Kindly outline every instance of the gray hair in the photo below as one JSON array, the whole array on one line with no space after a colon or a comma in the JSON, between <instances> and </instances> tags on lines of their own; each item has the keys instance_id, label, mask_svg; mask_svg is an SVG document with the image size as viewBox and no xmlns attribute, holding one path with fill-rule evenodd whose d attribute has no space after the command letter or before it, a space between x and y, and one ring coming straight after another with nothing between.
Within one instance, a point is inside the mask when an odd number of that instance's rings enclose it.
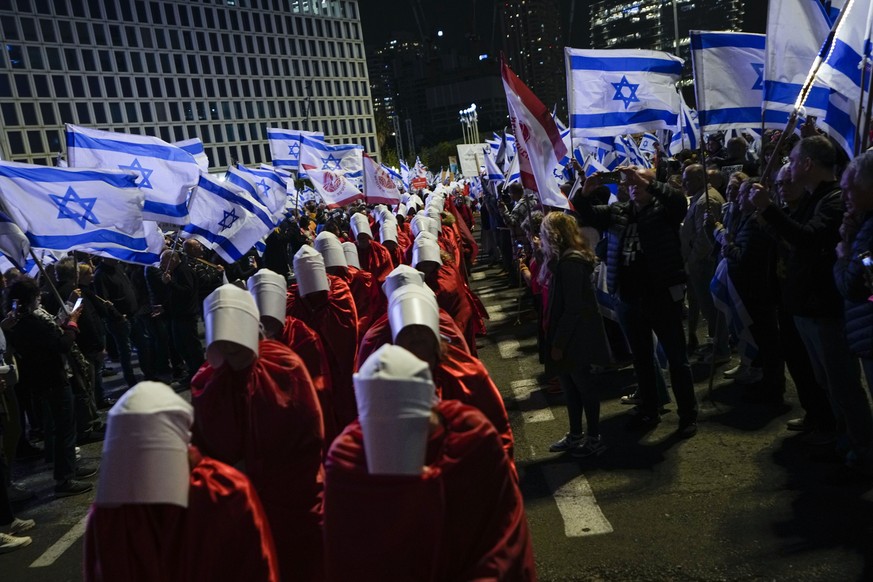
<instances>
[{"instance_id":1,"label":"gray hair","mask_svg":"<svg viewBox=\"0 0 873 582\"><path fill-rule=\"evenodd\" d=\"M854 173L854 182L859 185L865 190L873 190L873 151L869 150L852 159L846 170Z\"/></svg>"}]
</instances>

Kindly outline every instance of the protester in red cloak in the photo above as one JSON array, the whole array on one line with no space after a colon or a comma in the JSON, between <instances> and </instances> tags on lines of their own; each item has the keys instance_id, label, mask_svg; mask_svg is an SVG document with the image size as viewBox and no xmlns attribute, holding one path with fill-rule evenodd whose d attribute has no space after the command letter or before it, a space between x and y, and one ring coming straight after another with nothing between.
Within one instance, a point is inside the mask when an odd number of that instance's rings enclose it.
<instances>
[{"instance_id":1,"label":"protester in red cloak","mask_svg":"<svg viewBox=\"0 0 873 582\"><path fill-rule=\"evenodd\" d=\"M195 410L194 441L205 454L232 465L241 464L259 495L270 523L284 580L322 580L322 537L321 529L322 459L324 444L322 416L316 392L303 362L291 349L274 340L257 341L260 320L256 305L250 294L232 285L224 285L208 296L204 302L207 337L207 361L192 380L192 403Z\"/></svg>"},{"instance_id":2,"label":"protester in red cloak","mask_svg":"<svg viewBox=\"0 0 873 582\"><path fill-rule=\"evenodd\" d=\"M410 248L414 238L413 236L407 220L403 217L399 217L398 219L397 240L401 255L401 263L404 263L403 259L405 256L407 249Z\"/></svg>"},{"instance_id":3,"label":"protester in red cloak","mask_svg":"<svg viewBox=\"0 0 873 582\"><path fill-rule=\"evenodd\" d=\"M456 205L454 201L449 197L446 202L446 210L452 214L456 219L454 227L462 248L466 266L469 271L475 262L479 252L478 245L472 233L472 213L469 207L465 204ZM466 218L469 214L469 220Z\"/></svg>"},{"instance_id":4,"label":"protester in red cloak","mask_svg":"<svg viewBox=\"0 0 873 582\"><path fill-rule=\"evenodd\" d=\"M265 338L276 340L287 346L301 358L309 374L317 394L322 414L325 436L325 454L330 442L338 435L334 408L331 373L326 351L319 335L302 320L286 315L287 295L287 285L284 277L267 269L261 269L246 282L257 304Z\"/></svg>"},{"instance_id":5,"label":"protester in red cloak","mask_svg":"<svg viewBox=\"0 0 873 582\"><path fill-rule=\"evenodd\" d=\"M84 538L83 579L87 582L154 582L211 582L217 580L251 580L259 582L279 582L278 560L270 528L257 494L246 476L226 464L202 456L189 442L193 412L191 406L164 384L143 382L126 392L110 412L97 496L88 516Z\"/></svg>"},{"instance_id":6,"label":"protester in red cloak","mask_svg":"<svg viewBox=\"0 0 873 582\"><path fill-rule=\"evenodd\" d=\"M380 239L382 243L391 254L392 266L395 268L403 263L403 251L398 242L399 234L398 224L396 219L389 211L384 216L383 220L380 226Z\"/></svg>"},{"instance_id":7,"label":"protester in red cloak","mask_svg":"<svg viewBox=\"0 0 873 582\"><path fill-rule=\"evenodd\" d=\"M326 274L323 257L313 248L305 244L294 257L294 268L298 283L290 287L287 302L287 314L303 321L318 333L324 345L330 367L333 386L332 397L337 427L340 431L357 416L357 412L352 381L352 375L356 365L356 355L358 343L358 316L349 286L340 278Z\"/></svg>"},{"instance_id":8,"label":"protester in red cloak","mask_svg":"<svg viewBox=\"0 0 873 582\"><path fill-rule=\"evenodd\" d=\"M380 473L368 467L368 457L373 454L365 449L366 429L365 417L349 426L331 447L326 463L326 566L328 581L398 581L493 580L534 581L536 577L531 541L521 497L510 462L491 423L478 411L459 402L446 400L437 404L432 411L423 468L418 475ZM397 441L406 441L404 433L398 430Z\"/></svg>"},{"instance_id":9,"label":"protester in red cloak","mask_svg":"<svg viewBox=\"0 0 873 582\"><path fill-rule=\"evenodd\" d=\"M374 240L368 218L364 214L356 213L351 218L351 227L355 238L361 269L373 275L379 285L383 283L388 274L394 268L390 252L381 244Z\"/></svg>"},{"instance_id":10,"label":"protester in red cloak","mask_svg":"<svg viewBox=\"0 0 873 582\"><path fill-rule=\"evenodd\" d=\"M372 275L364 271L348 265L342 245L338 238L331 233L324 231L319 234L314 243L314 247L323 256L326 272L330 275L338 277L347 283L352 294L358 316L358 337L363 336L373 320L384 314L387 308L387 303Z\"/></svg>"}]
</instances>

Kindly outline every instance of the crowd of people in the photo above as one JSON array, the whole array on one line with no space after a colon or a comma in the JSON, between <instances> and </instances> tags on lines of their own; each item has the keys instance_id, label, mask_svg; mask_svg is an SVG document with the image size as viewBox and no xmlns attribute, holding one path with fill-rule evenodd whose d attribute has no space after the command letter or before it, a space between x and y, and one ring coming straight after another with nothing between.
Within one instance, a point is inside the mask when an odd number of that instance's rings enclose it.
<instances>
[{"instance_id":1,"label":"crowd of people","mask_svg":"<svg viewBox=\"0 0 873 582\"><path fill-rule=\"evenodd\" d=\"M0 376L4 487L0 487L0 543L4 552L24 546L35 521L13 516L12 504L33 494L11 481L11 465L37 458L52 463L56 497L87 493L100 473L86 535L84 570L86 580L216 579L217 572L267 580L536 579L536 574L513 455L514 438L500 393L477 355L477 338L485 333L486 311L467 281L474 263L492 261L516 284L529 286L537 313L540 354L546 376L566 398L569 429L548 448L580 458L598 458L610 444L602 434L595 374L632 363L637 389L620 400L631 407L627 428L644 432L659 424L670 386L678 414L676 436L691 439L699 429L692 363L723 370L750 402L781 405L789 373L805 414L785 427L844 462L852 479L873 475L873 418L867 389L873 372L873 152L842 160L832 142L805 126L806 138L766 133L760 157L753 155L743 137L709 139L705 150L669 158L656 154L650 168L620 167L616 172L584 174L562 186L572 209L545 208L517 182L472 200L468 188L454 183L404 195L400 204L331 209L311 203L268 235L265 250L227 265L193 238L182 241L170 234L159 265L144 267L79 253L64 257L35 278L15 270L4 273ZM117 402L101 386L109 352L128 387ZM101 467L77 460L77 445L103 440ZM483 256L472 233L478 205ZM178 396L190 388L191 404Z\"/></svg>"}]
</instances>

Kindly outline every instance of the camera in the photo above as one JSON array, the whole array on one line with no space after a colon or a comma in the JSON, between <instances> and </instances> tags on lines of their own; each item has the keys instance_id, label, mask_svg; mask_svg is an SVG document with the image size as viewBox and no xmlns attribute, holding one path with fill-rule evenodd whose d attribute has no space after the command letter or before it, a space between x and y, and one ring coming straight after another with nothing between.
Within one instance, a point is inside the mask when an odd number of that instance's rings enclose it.
<instances>
[{"instance_id":1,"label":"camera","mask_svg":"<svg viewBox=\"0 0 873 582\"><path fill-rule=\"evenodd\" d=\"M613 172L607 172L599 174L598 177L601 184L617 184L624 180L623 179L621 172L615 171Z\"/></svg>"}]
</instances>

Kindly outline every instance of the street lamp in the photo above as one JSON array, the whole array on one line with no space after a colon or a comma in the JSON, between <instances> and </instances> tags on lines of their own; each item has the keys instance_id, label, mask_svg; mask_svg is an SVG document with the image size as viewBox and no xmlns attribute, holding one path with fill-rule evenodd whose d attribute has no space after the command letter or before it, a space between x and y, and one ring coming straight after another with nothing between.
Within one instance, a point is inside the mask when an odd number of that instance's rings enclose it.
<instances>
[{"instance_id":1,"label":"street lamp","mask_svg":"<svg viewBox=\"0 0 873 582\"><path fill-rule=\"evenodd\" d=\"M472 144L477 143L479 134L478 125L478 117L476 104L474 103L468 108L459 111L459 119L461 123L465 144Z\"/></svg>"}]
</instances>

